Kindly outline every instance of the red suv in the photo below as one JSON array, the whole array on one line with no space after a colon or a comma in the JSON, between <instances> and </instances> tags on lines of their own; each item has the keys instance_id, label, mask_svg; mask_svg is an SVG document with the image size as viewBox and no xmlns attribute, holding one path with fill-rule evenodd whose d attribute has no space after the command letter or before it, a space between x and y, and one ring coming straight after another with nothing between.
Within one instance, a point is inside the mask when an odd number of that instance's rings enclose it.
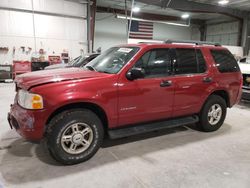
<instances>
[{"instance_id":1,"label":"red suv","mask_svg":"<svg viewBox=\"0 0 250 188\"><path fill-rule=\"evenodd\" d=\"M190 41L167 41L163 43L154 44L144 43L133 45L124 45L111 48L89 63L83 68L73 68L41 71L24 74L16 78L16 93L15 101L8 116L10 126L15 128L20 135L29 140L38 141L46 137L46 142L51 155L58 161L65 164L75 164L91 158L98 150L105 135L114 138L118 138L145 132L195 123L204 131L209 132L218 130L223 123L226 115L227 107L231 107L238 102L241 96L242 76L236 60L228 50L217 44Z\"/></svg>"}]
</instances>

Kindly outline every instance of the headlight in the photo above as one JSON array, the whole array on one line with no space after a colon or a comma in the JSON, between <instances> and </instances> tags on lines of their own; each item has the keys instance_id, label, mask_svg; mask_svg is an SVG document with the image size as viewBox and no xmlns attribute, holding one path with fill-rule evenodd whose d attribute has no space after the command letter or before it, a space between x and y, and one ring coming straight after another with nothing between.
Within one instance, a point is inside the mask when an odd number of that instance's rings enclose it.
<instances>
[{"instance_id":1,"label":"headlight","mask_svg":"<svg viewBox=\"0 0 250 188\"><path fill-rule=\"evenodd\" d=\"M41 96L37 94L30 93L27 91L23 90L19 90L18 93L18 104L24 108L29 109L42 109L43 107L43 100L42 96Z\"/></svg>"}]
</instances>

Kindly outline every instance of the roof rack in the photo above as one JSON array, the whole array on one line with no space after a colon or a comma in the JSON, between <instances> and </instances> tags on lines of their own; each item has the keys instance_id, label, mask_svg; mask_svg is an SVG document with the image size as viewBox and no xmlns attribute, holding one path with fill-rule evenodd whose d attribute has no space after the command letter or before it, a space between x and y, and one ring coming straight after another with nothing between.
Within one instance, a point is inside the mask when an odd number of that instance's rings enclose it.
<instances>
[{"instance_id":1,"label":"roof rack","mask_svg":"<svg viewBox=\"0 0 250 188\"><path fill-rule=\"evenodd\" d=\"M138 44L154 44L163 43L165 42L159 41L160 42L156 41L154 42L138 42Z\"/></svg>"},{"instance_id":2,"label":"roof rack","mask_svg":"<svg viewBox=\"0 0 250 188\"><path fill-rule=\"evenodd\" d=\"M221 46L221 45L220 43L216 43L204 41L199 41L185 40L169 40L171 39L165 41L166 44L181 43L189 44L202 45L210 45L217 46Z\"/></svg>"}]
</instances>

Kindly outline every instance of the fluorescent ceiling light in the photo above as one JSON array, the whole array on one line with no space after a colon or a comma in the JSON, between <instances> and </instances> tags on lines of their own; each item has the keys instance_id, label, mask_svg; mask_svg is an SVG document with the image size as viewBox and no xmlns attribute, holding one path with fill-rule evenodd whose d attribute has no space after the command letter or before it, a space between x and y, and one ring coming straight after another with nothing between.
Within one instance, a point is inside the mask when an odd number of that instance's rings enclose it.
<instances>
[{"instance_id":1,"label":"fluorescent ceiling light","mask_svg":"<svg viewBox=\"0 0 250 188\"><path fill-rule=\"evenodd\" d=\"M229 0L221 0L217 2L219 3L217 4L224 5L225 5L229 3Z\"/></svg>"},{"instance_id":2,"label":"fluorescent ceiling light","mask_svg":"<svg viewBox=\"0 0 250 188\"><path fill-rule=\"evenodd\" d=\"M135 7L131 10L134 12L139 12L141 10L140 7Z\"/></svg>"},{"instance_id":3,"label":"fluorescent ceiling light","mask_svg":"<svg viewBox=\"0 0 250 188\"><path fill-rule=\"evenodd\" d=\"M181 17L181 18L186 19L190 17L190 15L188 14L183 14Z\"/></svg>"}]
</instances>

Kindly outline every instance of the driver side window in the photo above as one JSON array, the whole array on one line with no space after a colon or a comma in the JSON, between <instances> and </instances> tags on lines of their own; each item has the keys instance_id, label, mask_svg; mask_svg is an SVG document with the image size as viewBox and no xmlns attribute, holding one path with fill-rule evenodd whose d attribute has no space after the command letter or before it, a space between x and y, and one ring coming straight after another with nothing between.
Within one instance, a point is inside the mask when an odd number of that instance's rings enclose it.
<instances>
[{"instance_id":1,"label":"driver side window","mask_svg":"<svg viewBox=\"0 0 250 188\"><path fill-rule=\"evenodd\" d=\"M169 52L169 49L155 49L147 52L138 60L134 66L136 68L141 68L145 73L145 77L147 78L162 77L170 75L172 71L171 70L172 66L171 65L171 60Z\"/></svg>"}]
</instances>

